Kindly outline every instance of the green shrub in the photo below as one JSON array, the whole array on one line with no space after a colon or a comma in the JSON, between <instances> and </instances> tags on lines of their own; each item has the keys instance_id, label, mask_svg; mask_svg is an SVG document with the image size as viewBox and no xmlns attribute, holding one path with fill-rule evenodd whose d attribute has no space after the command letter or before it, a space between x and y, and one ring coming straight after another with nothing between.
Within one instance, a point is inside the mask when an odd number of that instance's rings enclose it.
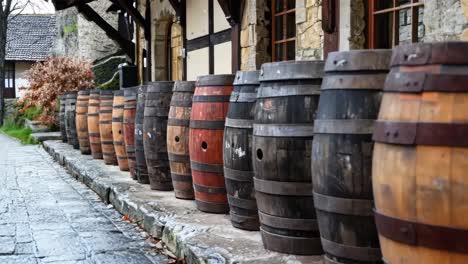
<instances>
[{"instance_id":1,"label":"green shrub","mask_svg":"<svg viewBox=\"0 0 468 264\"><path fill-rule=\"evenodd\" d=\"M38 144L38 143L35 139L30 136L32 132L30 128L26 128L22 126L18 125L18 124L11 120L6 120L0 130L8 135L16 138L19 139L22 144Z\"/></svg>"},{"instance_id":2,"label":"green shrub","mask_svg":"<svg viewBox=\"0 0 468 264\"><path fill-rule=\"evenodd\" d=\"M22 113L24 118L31 120L33 120L37 117L42 113L42 107L34 106L29 108L28 108Z\"/></svg>"}]
</instances>

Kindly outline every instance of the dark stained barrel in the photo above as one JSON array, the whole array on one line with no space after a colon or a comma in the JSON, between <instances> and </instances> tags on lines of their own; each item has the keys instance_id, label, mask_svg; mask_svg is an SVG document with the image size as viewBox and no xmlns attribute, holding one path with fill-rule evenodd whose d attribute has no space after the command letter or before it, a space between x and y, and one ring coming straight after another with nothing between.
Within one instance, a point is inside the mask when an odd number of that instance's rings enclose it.
<instances>
[{"instance_id":1,"label":"dark stained barrel","mask_svg":"<svg viewBox=\"0 0 468 264\"><path fill-rule=\"evenodd\" d=\"M126 154L127 152L128 165L131 176L135 181L136 179L135 168L136 164L135 155L135 123L137 91L137 87L133 87L129 88L124 88L124 100L123 123L124 139Z\"/></svg>"},{"instance_id":2,"label":"dark stained barrel","mask_svg":"<svg viewBox=\"0 0 468 264\"><path fill-rule=\"evenodd\" d=\"M468 263L468 136L468 42L436 42L434 43L416 43L408 45L401 45L393 49L391 70L386 80L378 118L375 124L373 138L375 142L373 156L372 179L375 209L374 213L383 259L388 263L395 264L418 263L457 264Z\"/></svg>"},{"instance_id":3,"label":"dark stained barrel","mask_svg":"<svg viewBox=\"0 0 468 264\"><path fill-rule=\"evenodd\" d=\"M112 165L117 165L117 159L115 154L115 150L113 145L112 124L113 93L113 90L101 90L100 98L99 121L100 132L102 151L103 157L105 164Z\"/></svg>"},{"instance_id":4,"label":"dark stained barrel","mask_svg":"<svg viewBox=\"0 0 468 264\"><path fill-rule=\"evenodd\" d=\"M144 115L144 111L146 96L147 86L143 85L138 87L137 98L137 102L135 120L135 136L134 134L135 142L135 161L136 159L135 171L138 182L144 184L150 184L149 180L148 171L147 167L143 141L143 129Z\"/></svg>"},{"instance_id":5,"label":"dark stained barrel","mask_svg":"<svg viewBox=\"0 0 468 264\"><path fill-rule=\"evenodd\" d=\"M129 171L128 164L127 154L126 152L124 140L123 120L124 104L124 90L118 90L114 92L113 106L112 115L112 128L113 142L117 160L120 171Z\"/></svg>"},{"instance_id":6,"label":"dark stained barrel","mask_svg":"<svg viewBox=\"0 0 468 264\"><path fill-rule=\"evenodd\" d=\"M76 125L77 135L79 143L79 148L82 154L87 155L91 154L90 143L89 144L88 123L87 118L88 110L89 94L89 90L85 90L83 91L79 91L78 94L76 108Z\"/></svg>"},{"instance_id":7,"label":"dark stained barrel","mask_svg":"<svg viewBox=\"0 0 468 264\"><path fill-rule=\"evenodd\" d=\"M202 211L213 213L227 213L229 210L223 172L223 146L224 124L228 109L230 95L233 88L234 75L209 75L198 77L195 92L193 98L190 126L190 137L189 148L194 189L197 208Z\"/></svg>"},{"instance_id":8,"label":"dark stained barrel","mask_svg":"<svg viewBox=\"0 0 468 264\"><path fill-rule=\"evenodd\" d=\"M62 142L67 142L66 128L65 121L65 112L66 98L66 94L63 94L59 96L60 103L59 116L59 123L61 136Z\"/></svg>"},{"instance_id":9,"label":"dark stained barrel","mask_svg":"<svg viewBox=\"0 0 468 264\"><path fill-rule=\"evenodd\" d=\"M262 64L260 76L260 86L258 90L253 129L253 141L252 146L254 171L255 175L254 182L263 242L266 249L290 254L309 255L321 254L322 250L312 194L312 181L310 165L313 134L313 126L318 103L324 63L320 61L289 61Z\"/></svg>"},{"instance_id":10,"label":"dark stained barrel","mask_svg":"<svg viewBox=\"0 0 468 264\"><path fill-rule=\"evenodd\" d=\"M373 200L371 178L372 151L373 147L372 136L373 126L378 114L384 82L389 69L391 54L391 50L357 50L353 51L330 53L326 62L317 115L314 125L314 139L312 151L312 169L314 196L314 200L321 237L322 245L326 255L325 263L381 263L381 256L377 232L373 215Z\"/></svg>"},{"instance_id":11,"label":"dark stained barrel","mask_svg":"<svg viewBox=\"0 0 468 264\"><path fill-rule=\"evenodd\" d=\"M88 130L91 152L94 159L102 159L102 150L100 137L99 122L99 112L100 94L100 90L91 90L89 99L88 108L88 120L87 118L88 126Z\"/></svg>"},{"instance_id":12,"label":"dark stained barrel","mask_svg":"<svg viewBox=\"0 0 468 264\"><path fill-rule=\"evenodd\" d=\"M259 71L248 71L244 72L238 71L234 83L234 89L231 95L229 107L225 125L224 138L224 174L230 210L231 222L234 227L249 230L259 230L259 222L253 182L252 151L251 152L253 123L257 90L259 86Z\"/></svg>"},{"instance_id":13,"label":"dark stained barrel","mask_svg":"<svg viewBox=\"0 0 468 264\"><path fill-rule=\"evenodd\" d=\"M66 94L65 117L65 122L67 138L67 142L71 145L72 145L74 149L79 149L79 145L77 133L76 128L76 108L77 92L69 92Z\"/></svg>"},{"instance_id":14,"label":"dark stained barrel","mask_svg":"<svg viewBox=\"0 0 468 264\"><path fill-rule=\"evenodd\" d=\"M170 105L167 130L167 143L168 157L170 162L171 176L176 198L185 199L194 199L194 195L190 165L189 146L189 125L193 95L195 87L195 82L190 82L178 81L174 83L173 94Z\"/></svg>"},{"instance_id":15,"label":"dark stained barrel","mask_svg":"<svg viewBox=\"0 0 468 264\"><path fill-rule=\"evenodd\" d=\"M173 189L170 171L166 140L167 132L167 123L174 82L170 81L161 81L159 82L151 82L147 83L147 92L145 100L143 131L143 139L144 149L150 184L150 188L154 190L168 191Z\"/></svg>"}]
</instances>

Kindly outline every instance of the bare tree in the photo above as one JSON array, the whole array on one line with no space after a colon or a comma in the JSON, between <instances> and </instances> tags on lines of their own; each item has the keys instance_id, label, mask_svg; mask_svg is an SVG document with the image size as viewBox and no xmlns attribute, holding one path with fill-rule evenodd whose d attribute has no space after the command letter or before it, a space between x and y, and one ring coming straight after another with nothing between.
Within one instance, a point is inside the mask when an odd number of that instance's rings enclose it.
<instances>
[{"instance_id":1,"label":"bare tree","mask_svg":"<svg viewBox=\"0 0 468 264\"><path fill-rule=\"evenodd\" d=\"M29 0L22 1L20 0L0 0L0 126L3 125L4 113L4 100L5 78L5 63L7 40L7 35L8 21L14 18L16 15L21 13L27 6L31 4Z\"/></svg>"}]
</instances>

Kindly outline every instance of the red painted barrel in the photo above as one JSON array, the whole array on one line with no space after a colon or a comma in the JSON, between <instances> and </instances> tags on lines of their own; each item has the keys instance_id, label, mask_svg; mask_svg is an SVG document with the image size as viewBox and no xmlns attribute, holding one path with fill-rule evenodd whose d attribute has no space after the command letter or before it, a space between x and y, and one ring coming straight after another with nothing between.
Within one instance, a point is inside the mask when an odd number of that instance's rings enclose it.
<instances>
[{"instance_id":1,"label":"red painted barrel","mask_svg":"<svg viewBox=\"0 0 468 264\"><path fill-rule=\"evenodd\" d=\"M197 208L202 211L214 213L225 213L229 212L229 208L227 199L223 169L223 147L224 125L228 109L230 95L233 89L234 75L210 75L198 77L193 100L190 124L190 132L189 149L194 189Z\"/></svg>"}]
</instances>

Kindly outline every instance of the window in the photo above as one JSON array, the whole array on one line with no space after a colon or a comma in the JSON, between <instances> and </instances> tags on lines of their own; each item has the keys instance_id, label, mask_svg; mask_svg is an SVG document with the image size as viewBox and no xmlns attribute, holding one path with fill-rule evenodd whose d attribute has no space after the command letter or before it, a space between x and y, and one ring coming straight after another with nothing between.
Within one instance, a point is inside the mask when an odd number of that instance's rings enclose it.
<instances>
[{"instance_id":1,"label":"window","mask_svg":"<svg viewBox=\"0 0 468 264\"><path fill-rule=\"evenodd\" d=\"M368 48L391 48L398 45L414 42L418 42L424 37L425 31L423 21L424 3L420 0L369 0L369 9Z\"/></svg>"},{"instance_id":2,"label":"window","mask_svg":"<svg viewBox=\"0 0 468 264\"><path fill-rule=\"evenodd\" d=\"M14 63L8 62L6 62L5 65L5 87L4 94L5 98L15 98L15 67Z\"/></svg>"},{"instance_id":3,"label":"window","mask_svg":"<svg viewBox=\"0 0 468 264\"><path fill-rule=\"evenodd\" d=\"M295 11L295 0L272 0L272 61L292 60L296 59L295 58L295 48L296 34Z\"/></svg>"}]
</instances>

